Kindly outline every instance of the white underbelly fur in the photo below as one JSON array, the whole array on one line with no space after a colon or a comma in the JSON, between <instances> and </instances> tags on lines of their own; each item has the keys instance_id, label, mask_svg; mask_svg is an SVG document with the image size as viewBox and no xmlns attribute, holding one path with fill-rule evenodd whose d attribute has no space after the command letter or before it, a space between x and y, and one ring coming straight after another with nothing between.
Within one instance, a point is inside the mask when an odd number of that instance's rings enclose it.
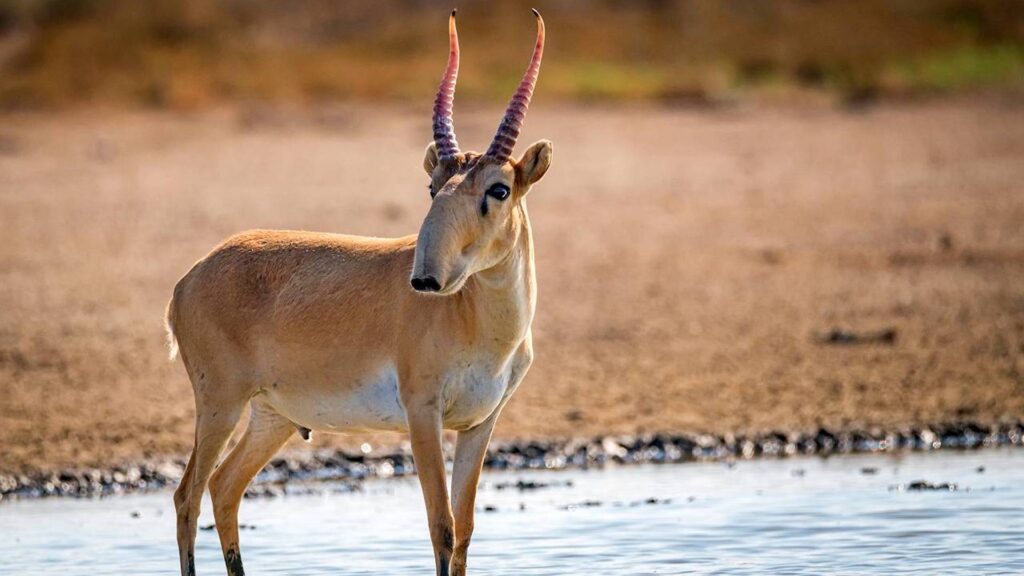
<instances>
[{"instance_id":1,"label":"white underbelly fur","mask_svg":"<svg viewBox=\"0 0 1024 576\"><path fill-rule=\"evenodd\" d=\"M400 398L397 371L393 365L386 365L373 376L363 379L358 386L338 386L338 393L325 393L283 389L264 390L264 399L280 413L300 426L323 432L352 433L374 431L408 431L407 417ZM485 375L485 370L463 368L450 374L442 385L442 400L445 408L444 425L450 429L466 429L483 421L495 410L506 392L509 380L509 370L504 370L496 376Z\"/></svg>"},{"instance_id":2,"label":"white underbelly fur","mask_svg":"<svg viewBox=\"0 0 1024 576\"><path fill-rule=\"evenodd\" d=\"M361 381L359 386L338 386L339 393L299 391L271 390L266 392L266 399L277 411L297 424L313 430L331 432L400 431L407 430L407 419L400 399L397 373L393 366L389 365Z\"/></svg>"}]
</instances>

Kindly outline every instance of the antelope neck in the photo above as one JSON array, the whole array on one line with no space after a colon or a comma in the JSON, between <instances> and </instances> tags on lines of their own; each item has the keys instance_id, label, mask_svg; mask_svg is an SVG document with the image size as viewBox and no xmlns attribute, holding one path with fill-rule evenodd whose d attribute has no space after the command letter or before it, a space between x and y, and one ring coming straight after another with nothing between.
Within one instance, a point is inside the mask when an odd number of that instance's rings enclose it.
<instances>
[{"instance_id":1,"label":"antelope neck","mask_svg":"<svg viewBox=\"0 0 1024 576\"><path fill-rule=\"evenodd\" d=\"M496 265L473 274L461 292L461 302L472 307L479 336L499 346L512 345L518 346L525 338L534 315L536 300L536 286L531 228L525 207L522 203L517 209L521 211L518 237L508 253Z\"/></svg>"}]
</instances>

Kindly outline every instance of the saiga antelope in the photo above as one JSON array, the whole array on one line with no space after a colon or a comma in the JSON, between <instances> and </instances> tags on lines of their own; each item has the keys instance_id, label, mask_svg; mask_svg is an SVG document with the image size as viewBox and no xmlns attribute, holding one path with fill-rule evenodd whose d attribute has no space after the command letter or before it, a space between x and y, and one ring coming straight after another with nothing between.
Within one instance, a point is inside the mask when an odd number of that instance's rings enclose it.
<instances>
[{"instance_id":1,"label":"saiga antelope","mask_svg":"<svg viewBox=\"0 0 1024 576\"><path fill-rule=\"evenodd\" d=\"M231 237L196 264L177 284L165 315L173 354L179 352L193 387L196 407L195 445L174 499L177 512L177 535L182 575L194 575L194 543L202 494L209 484L221 546L229 575L243 575L236 514L247 484L297 430L331 432L408 431L426 507L438 575L464 575L473 522L476 489L488 441L501 411L532 363L531 325L536 303L533 244L524 197L549 168L553 146L545 139L534 144L517 160L511 158L538 75L545 39L543 20L535 10L538 33L530 64L485 154L459 151L452 120L452 105L460 58L454 10L449 20L450 53L433 109L433 141L427 147L423 165L429 177L432 203L417 235L391 239L289 231L251 231ZM442 449L442 430L458 431L450 500ZM216 464L248 402L252 416L243 437L218 468Z\"/></svg>"}]
</instances>

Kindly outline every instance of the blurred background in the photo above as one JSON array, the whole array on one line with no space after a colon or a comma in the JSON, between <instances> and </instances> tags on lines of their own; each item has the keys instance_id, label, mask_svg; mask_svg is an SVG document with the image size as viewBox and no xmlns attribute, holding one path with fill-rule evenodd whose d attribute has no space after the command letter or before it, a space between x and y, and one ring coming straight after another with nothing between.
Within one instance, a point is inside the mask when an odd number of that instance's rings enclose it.
<instances>
[{"instance_id":1,"label":"blurred background","mask_svg":"<svg viewBox=\"0 0 1024 576\"><path fill-rule=\"evenodd\" d=\"M1019 421L1024 410L1024 3L1004 0L585 0L538 2L468 0L458 3L462 58L454 120L464 148L484 149L529 58L535 31L529 8L536 5L547 21L548 43L540 80L519 149L541 137L555 141L554 167L530 197L541 294L535 329L536 364L504 414L497 437L519 439L682 431L733 434L758 431L885 430L939 423ZM168 363L161 317L175 281L223 237L249 228L284 228L395 236L415 233L430 201L420 161L430 135L430 108L447 53L446 18L451 5L421 0L334 1L330 0L0 0L0 472L20 473L185 456L192 443L192 393L180 363ZM319 444L389 446L400 437L318 438Z\"/></svg>"},{"instance_id":2,"label":"blurred background","mask_svg":"<svg viewBox=\"0 0 1024 576\"><path fill-rule=\"evenodd\" d=\"M552 28L542 96L549 101L646 101L668 103L713 104L752 94L767 98L788 98L803 92L822 92L849 102L884 96L911 96L1018 85L1024 68L1024 9L1019 2L1000 0L731 0L722 2L575 0L540 6ZM423 88L438 79L437 55L447 41L437 22L449 6L423 0L352 1L302 0L285 4L268 0L5 0L0 3L0 62L4 72L0 87L0 104L9 109L31 109L85 103L191 110L225 102L317 103L356 99L423 103ZM529 2L471 0L461 3L466 53L459 91L460 101L496 101L507 97L508 87L521 75L521 62L511 57L530 35Z\"/></svg>"}]
</instances>

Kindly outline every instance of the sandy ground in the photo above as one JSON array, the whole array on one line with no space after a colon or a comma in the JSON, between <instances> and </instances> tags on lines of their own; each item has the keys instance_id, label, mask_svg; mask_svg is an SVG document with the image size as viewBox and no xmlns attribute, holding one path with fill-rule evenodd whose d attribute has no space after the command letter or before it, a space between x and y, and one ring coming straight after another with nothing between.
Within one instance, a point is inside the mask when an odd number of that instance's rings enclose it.
<instances>
[{"instance_id":1,"label":"sandy ground","mask_svg":"<svg viewBox=\"0 0 1024 576\"><path fill-rule=\"evenodd\" d=\"M886 426L960 419L994 421L1024 417L1024 101L984 100L882 106L859 112L824 109L632 110L535 106L522 139L551 138L556 146L554 167L529 198L538 248L540 303L535 327L536 363L499 425L498 437L514 438L645 431L742 431L830 426ZM430 119L401 110L344 108L316 112L220 111L193 116L100 112L4 117L0 126L0 472L109 464L146 457L186 454L192 443L192 392L180 363L168 363L161 317L175 280L224 236L247 228L294 228L378 235L413 234L429 202L421 161ZM467 147L485 147L500 110L458 111L459 140ZM824 345L818 338L835 327L861 333L893 328L896 342L853 346ZM364 441L321 437L317 443Z\"/></svg>"}]
</instances>

